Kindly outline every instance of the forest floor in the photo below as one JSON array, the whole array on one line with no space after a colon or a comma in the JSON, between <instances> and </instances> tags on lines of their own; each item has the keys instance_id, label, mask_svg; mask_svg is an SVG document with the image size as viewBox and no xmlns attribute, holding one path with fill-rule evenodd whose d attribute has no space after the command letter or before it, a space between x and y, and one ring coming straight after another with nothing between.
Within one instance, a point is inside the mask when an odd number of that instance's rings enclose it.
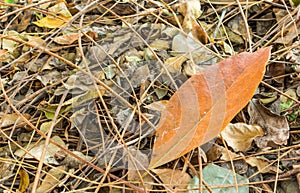
<instances>
[{"instance_id":1,"label":"forest floor","mask_svg":"<svg viewBox=\"0 0 300 193\"><path fill-rule=\"evenodd\" d=\"M285 1L185 0L107 0L83 1L73 0L41 1L1 0L0 5L0 105L0 192L114 192L181 192L194 193L198 192L255 193L265 192L292 193L300 192L300 50L299 46L300 10L296 0ZM223 60L227 63L237 64L220 77L214 65ZM268 61L263 71L258 67L266 63L252 52L272 46L270 58L265 54L261 54ZM201 73L210 74L187 90L179 89L187 80L191 81ZM232 113L225 105L232 103L242 107ZM233 56L245 51L243 60ZM152 160L165 157L169 161L156 162ZM227 81L232 81L235 86L227 89ZM225 120L232 122L224 129ZM252 70L242 76L247 67ZM163 129L157 125L164 121ZM168 113L171 108L176 116ZM215 131L211 129L222 127ZM169 145L169 150L163 150Z\"/></svg>"}]
</instances>

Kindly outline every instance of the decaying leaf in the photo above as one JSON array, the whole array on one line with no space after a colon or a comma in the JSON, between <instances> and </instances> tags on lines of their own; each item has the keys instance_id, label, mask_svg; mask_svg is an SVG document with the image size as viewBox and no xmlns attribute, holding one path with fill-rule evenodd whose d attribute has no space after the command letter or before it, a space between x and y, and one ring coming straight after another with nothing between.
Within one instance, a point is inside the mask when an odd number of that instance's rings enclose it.
<instances>
[{"instance_id":1,"label":"decaying leaf","mask_svg":"<svg viewBox=\"0 0 300 193\"><path fill-rule=\"evenodd\" d=\"M290 193L294 192L292 193L296 192L294 193L299 193L299 178L297 174L296 177L297 175L297 180L295 179L285 180L278 183L278 186L282 188L282 192Z\"/></svg>"},{"instance_id":2,"label":"decaying leaf","mask_svg":"<svg viewBox=\"0 0 300 193\"><path fill-rule=\"evenodd\" d=\"M15 113L11 114L8 114L0 113L0 127L8 127L14 125L18 125L22 123L24 123L24 122L20 116ZM31 117L29 116L31 115L27 114L22 115L24 116L28 119Z\"/></svg>"},{"instance_id":3,"label":"decaying leaf","mask_svg":"<svg viewBox=\"0 0 300 193\"><path fill-rule=\"evenodd\" d=\"M284 75L286 70L286 66L283 62L283 64L279 63L272 63L267 66L266 77L273 77L276 82L283 84L284 82L284 77L281 75ZM279 78L274 78L277 77Z\"/></svg>"},{"instance_id":4,"label":"decaying leaf","mask_svg":"<svg viewBox=\"0 0 300 193\"><path fill-rule=\"evenodd\" d=\"M190 175L185 172L179 170L175 170L166 168L167 169L156 169L152 170L153 172L157 174L162 181L167 187L170 190L172 190L176 192L187 192L185 191L191 179ZM175 188L178 189L182 190L180 191L176 191L174 190Z\"/></svg>"},{"instance_id":5,"label":"decaying leaf","mask_svg":"<svg viewBox=\"0 0 300 193\"><path fill-rule=\"evenodd\" d=\"M8 179L15 174L13 173L15 166L15 163L13 162L14 161L6 158L5 160L4 156L3 156L0 161L0 182L2 183ZM0 150L3 151L5 150L2 147Z\"/></svg>"},{"instance_id":6,"label":"decaying leaf","mask_svg":"<svg viewBox=\"0 0 300 193\"><path fill-rule=\"evenodd\" d=\"M68 154L64 157L64 158L62 162L61 163L61 164L69 167L70 168L78 168L85 163L83 162L82 162L76 158ZM89 161L93 160L92 159L92 157L90 156L85 155L81 152L76 151L73 151L71 152L84 160ZM61 152L57 152L59 153L55 156L57 156L61 155Z\"/></svg>"},{"instance_id":7,"label":"decaying leaf","mask_svg":"<svg viewBox=\"0 0 300 193\"><path fill-rule=\"evenodd\" d=\"M52 84L62 78L62 74L56 70L52 70L48 71L45 71L41 73L41 74L37 76L37 79L41 81L41 83L45 86L49 84Z\"/></svg>"},{"instance_id":8,"label":"decaying leaf","mask_svg":"<svg viewBox=\"0 0 300 193\"><path fill-rule=\"evenodd\" d=\"M289 1L293 8L295 8L299 5L300 1L298 0L289 0Z\"/></svg>"},{"instance_id":9,"label":"decaying leaf","mask_svg":"<svg viewBox=\"0 0 300 193\"><path fill-rule=\"evenodd\" d=\"M42 18L42 19L36 22L32 22L35 24L40 27L55 28L57 28L63 25L64 23L65 25L65 21L67 21L71 18L63 18L65 17L55 18L50 16L48 17Z\"/></svg>"},{"instance_id":10,"label":"decaying leaf","mask_svg":"<svg viewBox=\"0 0 300 193\"><path fill-rule=\"evenodd\" d=\"M135 147L129 147L128 150L131 155L128 155L128 180L133 181L137 181L141 182L141 180L144 182L142 182L147 189L147 191L148 191L152 190L152 183L154 183L154 179L149 175L143 175L146 171L144 170L148 167L149 163L148 156L141 151L136 149Z\"/></svg>"},{"instance_id":11,"label":"decaying leaf","mask_svg":"<svg viewBox=\"0 0 300 193\"><path fill-rule=\"evenodd\" d=\"M106 90L103 89L99 90L99 92L96 90L89 90L86 92L80 95L78 95L70 99L63 103L63 106L72 105L73 107L80 106L78 105L83 104L90 100L94 99L99 97L99 94L102 95L106 92L104 91Z\"/></svg>"},{"instance_id":12,"label":"decaying leaf","mask_svg":"<svg viewBox=\"0 0 300 193\"><path fill-rule=\"evenodd\" d=\"M239 14L236 16L228 22L228 27L235 33L245 38L246 40L247 32L247 27L243 19L241 14Z\"/></svg>"},{"instance_id":13,"label":"decaying leaf","mask_svg":"<svg viewBox=\"0 0 300 193\"><path fill-rule=\"evenodd\" d=\"M51 119L52 120L54 118L56 110L57 110L58 106L58 104L49 104L49 103L45 101L41 101L39 105L38 106L38 110L39 110L44 112L47 119ZM65 112L68 112L70 110L71 106L72 105L65 105L67 106L62 106L60 110L59 115L60 115Z\"/></svg>"},{"instance_id":14,"label":"decaying leaf","mask_svg":"<svg viewBox=\"0 0 300 193\"><path fill-rule=\"evenodd\" d=\"M3 39L2 42L2 48L10 52L11 53L13 53L16 48L19 44L18 42L6 39ZM18 32L11 30L12 31L8 31L4 34L10 36L11 36L15 38L20 38L20 34Z\"/></svg>"},{"instance_id":15,"label":"decaying leaf","mask_svg":"<svg viewBox=\"0 0 300 193\"><path fill-rule=\"evenodd\" d=\"M165 100L159 100L161 101L156 101L148 105L147 105L143 107L151 110L158 111L160 112L164 110L167 104L167 101Z\"/></svg>"},{"instance_id":16,"label":"decaying leaf","mask_svg":"<svg viewBox=\"0 0 300 193\"><path fill-rule=\"evenodd\" d=\"M177 53L182 54L186 54L185 56L194 61L194 63L199 64L205 63L206 64L212 64L216 62L216 57L206 50L203 45L202 45L196 40L193 37L192 33L190 33L186 36L185 34L179 33L178 34L174 36L172 43L172 50Z\"/></svg>"},{"instance_id":17,"label":"decaying leaf","mask_svg":"<svg viewBox=\"0 0 300 193\"><path fill-rule=\"evenodd\" d=\"M281 32L279 37L278 38L274 43L286 44L287 45L292 44L290 43L294 40L293 39L297 37L299 33L299 31L298 27L300 22L299 21L294 25L284 26L281 28Z\"/></svg>"},{"instance_id":18,"label":"decaying leaf","mask_svg":"<svg viewBox=\"0 0 300 193\"><path fill-rule=\"evenodd\" d=\"M47 133L51 127L52 123L52 121L47 121L49 122L45 122L41 124L40 129L43 133Z\"/></svg>"},{"instance_id":19,"label":"decaying leaf","mask_svg":"<svg viewBox=\"0 0 300 193\"><path fill-rule=\"evenodd\" d=\"M289 137L289 126L285 116L278 115L273 113L268 109L261 104L259 102L257 99L254 99L249 103L248 110L250 117L250 119L249 123L252 124L256 124L261 126L264 130L266 134L264 136L255 138L255 142L258 147L262 148L271 147L275 145L281 145L286 144Z\"/></svg>"},{"instance_id":20,"label":"decaying leaf","mask_svg":"<svg viewBox=\"0 0 300 193\"><path fill-rule=\"evenodd\" d=\"M155 49L156 50L165 50L169 49L170 45L169 47L169 41L157 39L158 40L155 40L150 44L151 48Z\"/></svg>"},{"instance_id":21,"label":"decaying leaf","mask_svg":"<svg viewBox=\"0 0 300 193\"><path fill-rule=\"evenodd\" d=\"M67 167L65 166L59 166L55 168L53 168L48 172L47 173L45 178L42 183L38 188L36 191L36 193L43 193L47 192L58 185L62 176L64 175L64 172L62 171L67 171Z\"/></svg>"},{"instance_id":22,"label":"decaying leaf","mask_svg":"<svg viewBox=\"0 0 300 193\"><path fill-rule=\"evenodd\" d=\"M162 114L159 124L157 128L156 139L153 150L152 159L150 163L150 168L154 168L179 157L215 137L226 127L234 116L248 103L261 80L264 74L265 66L270 56L271 47L260 50L254 53L242 53L227 59L215 65L207 67L198 74L193 76L181 86L171 98ZM247 87L247 89L240 89Z\"/></svg>"},{"instance_id":23,"label":"decaying leaf","mask_svg":"<svg viewBox=\"0 0 300 193\"><path fill-rule=\"evenodd\" d=\"M292 46L294 48L292 49L291 49L286 57L290 60L298 65L300 65L300 49L299 44L300 46L300 41L295 41Z\"/></svg>"},{"instance_id":24,"label":"decaying leaf","mask_svg":"<svg viewBox=\"0 0 300 193\"><path fill-rule=\"evenodd\" d=\"M39 143L35 144L30 144L29 147L26 148L29 149L29 151L30 155L23 150L24 149L19 149L13 153L19 157L23 157L23 156L27 159L31 159L34 157L30 156L32 155L39 159L45 146L45 140L41 140ZM46 152L44 158L44 163L50 164L54 164L58 165L59 163L55 160L54 155L61 149L55 145L51 143L47 146ZM50 139L54 140L57 143L65 147L66 146L64 142L60 137L56 136L55 136ZM27 147L23 147L25 148Z\"/></svg>"},{"instance_id":25,"label":"decaying leaf","mask_svg":"<svg viewBox=\"0 0 300 193\"><path fill-rule=\"evenodd\" d=\"M255 137L259 136L263 136L264 133L261 127L257 125L250 125L243 123L238 123L232 124L230 123L221 133L222 138L225 140L228 145L234 149L234 151L245 151L251 147L252 142Z\"/></svg>"},{"instance_id":26,"label":"decaying leaf","mask_svg":"<svg viewBox=\"0 0 300 193\"><path fill-rule=\"evenodd\" d=\"M189 61L186 62L186 66L185 64L183 68L183 73L188 76L191 76L196 74L202 69L203 69L203 67L201 68L199 65L197 65L193 62L189 60Z\"/></svg>"}]
</instances>

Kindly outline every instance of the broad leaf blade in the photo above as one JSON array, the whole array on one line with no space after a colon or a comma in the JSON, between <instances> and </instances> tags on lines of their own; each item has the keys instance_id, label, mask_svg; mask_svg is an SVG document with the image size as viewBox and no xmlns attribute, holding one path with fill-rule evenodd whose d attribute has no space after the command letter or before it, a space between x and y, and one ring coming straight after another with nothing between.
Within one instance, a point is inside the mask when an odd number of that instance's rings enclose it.
<instances>
[{"instance_id":1,"label":"broad leaf blade","mask_svg":"<svg viewBox=\"0 0 300 193\"><path fill-rule=\"evenodd\" d=\"M269 47L260 50L254 53L250 53L244 52L206 68L196 75L193 76L181 86L171 98L162 114L157 130L157 138L154 145L150 168L154 168L177 158L215 137L219 134L242 108L248 103L263 77L266 63L269 60L271 48Z\"/></svg>"}]
</instances>

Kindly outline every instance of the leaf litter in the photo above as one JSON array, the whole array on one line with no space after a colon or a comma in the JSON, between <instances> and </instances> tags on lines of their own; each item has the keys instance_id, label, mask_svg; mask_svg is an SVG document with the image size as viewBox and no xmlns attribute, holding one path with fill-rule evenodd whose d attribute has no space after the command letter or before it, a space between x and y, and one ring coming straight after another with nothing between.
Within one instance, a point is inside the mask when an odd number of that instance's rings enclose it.
<instances>
[{"instance_id":1,"label":"leaf litter","mask_svg":"<svg viewBox=\"0 0 300 193\"><path fill-rule=\"evenodd\" d=\"M289 189L300 181L296 168L299 164L298 151L300 116L299 105L299 58L298 44L299 12L296 1L275 2L267 1L241 3L241 7L232 1L201 1L195 0L177 1L154 1L81 1L41 1L35 4L26 5L22 2L4 1L9 4L0 3L1 46L0 50L1 88L0 169L2 174L0 180L0 191L37 192L53 191L58 192L82 191L89 192L120 192L126 190L133 192L199 192L198 188L207 189L213 192L218 190L227 192L242 188L242 192L282 191L287 192L295 191ZM213 71L205 79L211 82L208 94L235 106L239 106L238 110L228 111L230 115L225 125L221 102L201 131L194 135L187 135L187 140L198 139L200 135L207 134L207 140L195 140L185 152L181 150L188 144L181 140L184 133L176 125L178 136L173 137L175 152L157 152L157 146L166 147L167 141L159 142L162 135L159 128L165 112L173 105L172 99L196 76L206 71ZM257 66L251 67L253 77L260 73L261 78L253 81L243 75L238 79L243 81L224 97L221 91L222 81L231 80L239 67L227 72L224 80L212 70L218 62L244 51L253 52L272 45L272 58L267 63L265 75ZM194 92L188 89L184 91L190 101L183 107L188 109L181 112L180 117L187 115L185 120L171 118L165 121L172 126L180 123L190 130L197 113L209 103L208 96L199 97L204 104L193 103ZM214 180L228 175L230 179L226 185ZM169 156L164 162L155 163L155 156ZM206 177L209 172L220 176L211 178ZM286 180L283 173L294 171ZM199 146L213 138L209 145ZM241 96L250 89L248 97ZM206 91L201 88L197 95ZM232 65L237 60L232 57ZM182 110L175 107L176 113ZM247 59L254 59L251 54ZM263 75L263 83L259 85ZM208 161L216 165L208 165Z\"/></svg>"}]
</instances>

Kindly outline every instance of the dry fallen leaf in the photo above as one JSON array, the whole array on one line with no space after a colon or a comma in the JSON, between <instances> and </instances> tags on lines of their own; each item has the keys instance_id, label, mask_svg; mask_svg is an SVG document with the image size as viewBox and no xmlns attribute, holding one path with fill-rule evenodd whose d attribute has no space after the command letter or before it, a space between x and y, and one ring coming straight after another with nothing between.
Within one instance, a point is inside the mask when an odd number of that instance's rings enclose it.
<instances>
[{"instance_id":1,"label":"dry fallen leaf","mask_svg":"<svg viewBox=\"0 0 300 193\"><path fill-rule=\"evenodd\" d=\"M59 44L64 45L69 45L73 43L77 40L78 40L79 34L77 33L69 33L71 34L67 34L60 36L54 38L53 41Z\"/></svg>"},{"instance_id":2,"label":"dry fallen leaf","mask_svg":"<svg viewBox=\"0 0 300 193\"><path fill-rule=\"evenodd\" d=\"M23 149L19 149L14 152L15 155L19 157L23 157L27 159L31 159L33 158L31 155L35 156L38 159L40 159L42 152L45 147L45 140L41 140L41 141L35 144L34 144L26 145L27 149L29 149L29 153L31 154L26 153ZM56 159L55 161L54 155L59 151L60 151L60 148L55 145L51 143L50 143L47 148L44 158L44 163L48 164L52 164L59 165L59 164ZM50 138L62 146L66 146L63 140L58 136L54 136L54 137Z\"/></svg>"},{"instance_id":3,"label":"dry fallen leaf","mask_svg":"<svg viewBox=\"0 0 300 193\"><path fill-rule=\"evenodd\" d=\"M29 176L27 172L25 170L21 169L19 172L20 178L20 182L18 190L18 192L22 193L25 192L29 185L30 181Z\"/></svg>"},{"instance_id":4,"label":"dry fallen leaf","mask_svg":"<svg viewBox=\"0 0 300 193\"><path fill-rule=\"evenodd\" d=\"M61 2L53 6L48 9L51 13L59 15L55 17L56 16L51 15L47 16L33 23L34 24L40 27L53 28L57 28L61 26L71 19L72 16L64 2Z\"/></svg>"},{"instance_id":5,"label":"dry fallen leaf","mask_svg":"<svg viewBox=\"0 0 300 193\"><path fill-rule=\"evenodd\" d=\"M152 184L154 183L154 179L149 175L143 175L146 171L145 172L145 168L147 168L149 164L148 156L141 151L136 149L135 147L129 147L128 150L131 155L128 155L128 180L133 181L138 181L142 184L144 185L144 186L147 190L148 191L152 190L153 185Z\"/></svg>"},{"instance_id":6,"label":"dry fallen leaf","mask_svg":"<svg viewBox=\"0 0 300 193\"><path fill-rule=\"evenodd\" d=\"M152 157L150 164L150 168L154 168L177 158L217 136L229 123L234 116L248 103L261 80L264 74L266 62L269 60L271 47L260 50L254 53L242 53L227 59L215 65L209 66L196 75L193 76L180 87L171 98L167 104L166 108L163 112L158 126L156 135L157 137L154 145Z\"/></svg>"},{"instance_id":7,"label":"dry fallen leaf","mask_svg":"<svg viewBox=\"0 0 300 193\"><path fill-rule=\"evenodd\" d=\"M168 101L166 100L159 100L161 101L156 101L148 105L145 105L144 108L146 108L150 110L158 111L160 112L164 110L166 106Z\"/></svg>"},{"instance_id":8,"label":"dry fallen leaf","mask_svg":"<svg viewBox=\"0 0 300 193\"><path fill-rule=\"evenodd\" d=\"M208 41L208 37L206 33L200 24L195 20L200 17L202 13L201 9L201 5L199 0L187 0L182 3L178 10L184 17L183 23L182 24L183 30L187 33L192 32L193 37L199 40L201 43L206 44Z\"/></svg>"},{"instance_id":9,"label":"dry fallen leaf","mask_svg":"<svg viewBox=\"0 0 300 193\"><path fill-rule=\"evenodd\" d=\"M250 120L249 123L252 124L257 124L261 126L265 131L265 136L259 137L258 137L254 140L258 147L262 148L271 147L275 145L281 145L286 144L289 137L289 126L285 116L278 115L272 112L261 104L259 102L257 99L254 99L249 103L248 110L250 116Z\"/></svg>"},{"instance_id":10,"label":"dry fallen leaf","mask_svg":"<svg viewBox=\"0 0 300 193\"><path fill-rule=\"evenodd\" d=\"M270 166L271 162L265 158L261 157L247 157L245 160L247 163L253 167L257 167L260 173L274 173L274 174L278 172L278 173L282 173L282 172L278 167L271 165Z\"/></svg>"},{"instance_id":11,"label":"dry fallen leaf","mask_svg":"<svg viewBox=\"0 0 300 193\"><path fill-rule=\"evenodd\" d=\"M173 188L179 189L182 191L174 191L177 192L187 192L183 190L186 189L188 185L192 178L191 179L190 175L185 172L179 170L175 170L166 168L167 169L156 169L152 170L153 172L157 174L162 181L166 186L168 189L173 190L175 189Z\"/></svg>"},{"instance_id":12,"label":"dry fallen leaf","mask_svg":"<svg viewBox=\"0 0 300 193\"><path fill-rule=\"evenodd\" d=\"M5 158L7 156L2 156L1 154L0 167L0 182L3 182L8 179L12 176L14 176L15 173L13 173L14 171L15 166L16 166L15 162L11 159ZM4 148L0 148L1 153L2 152L5 152L5 149Z\"/></svg>"},{"instance_id":13,"label":"dry fallen leaf","mask_svg":"<svg viewBox=\"0 0 300 193\"><path fill-rule=\"evenodd\" d=\"M48 172L47 173L45 178L41 184L36 191L36 193L43 193L47 192L52 189L58 185L59 185L61 177L65 174L64 173L63 171L67 171L67 167L65 166L59 166L55 168L53 168Z\"/></svg>"},{"instance_id":14,"label":"dry fallen leaf","mask_svg":"<svg viewBox=\"0 0 300 193\"><path fill-rule=\"evenodd\" d=\"M250 125L243 123L238 123L232 124L230 123L221 133L222 138L225 140L228 145L228 146L232 147L234 151L244 151L248 150L251 146L253 139L258 136L263 136L264 133L261 127L257 125Z\"/></svg>"},{"instance_id":15,"label":"dry fallen leaf","mask_svg":"<svg viewBox=\"0 0 300 193\"><path fill-rule=\"evenodd\" d=\"M24 122L20 116L15 113L9 114L0 113L0 127L8 127L14 125L18 125L22 123L24 123ZM24 114L22 115L28 119L30 118L30 115L28 114Z\"/></svg>"},{"instance_id":16,"label":"dry fallen leaf","mask_svg":"<svg viewBox=\"0 0 300 193\"><path fill-rule=\"evenodd\" d=\"M292 46L293 47L289 52L286 57L292 62L296 63L298 67L300 63L300 49L299 44L300 46L300 41L295 41ZM299 72L299 68L297 69L296 67L295 70L297 72Z\"/></svg>"},{"instance_id":17,"label":"dry fallen leaf","mask_svg":"<svg viewBox=\"0 0 300 193\"><path fill-rule=\"evenodd\" d=\"M214 161L218 159L225 161L229 161L241 156L241 155L236 154L225 148L219 145L215 144L214 145L211 149L208 150L206 154L209 161Z\"/></svg>"},{"instance_id":18,"label":"dry fallen leaf","mask_svg":"<svg viewBox=\"0 0 300 193\"><path fill-rule=\"evenodd\" d=\"M167 70L171 73L177 73L177 74L181 72L182 68L182 64L187 60L189 60L186 57L182 56L174 56L176 57L171 57L166 60L164 64L165 65Z\"/></svg>"},{"instance_id":19,"label":"dry fallen leaf","mask_svg":"<svg viewBox=\"0 0 300 193\"><path fill-rule=\"evenodd\" d=\"M63 25L64 23L65 25L65 21L67 21L71 19L72 18L57 17L53 17L49 16L44 18L43 18L35 22L32 22L35 24L40 27L53 28L57 28Z\"/></svg>"},{"instance_id":20,"label":"dry fallen leaf","mask_svg":"<svg viewBox=\"0 0 300 193\"><path fill-rule=\"evenodd\" d=\"M281 27L281 31L280 36L273 42L276 43L288 45L292 43L293 39L294 39L298 36L299 32L299 30L297 26L299 26L300 22L298 21L295 25L285 26Z\"/></svg>"}]
</instances>

